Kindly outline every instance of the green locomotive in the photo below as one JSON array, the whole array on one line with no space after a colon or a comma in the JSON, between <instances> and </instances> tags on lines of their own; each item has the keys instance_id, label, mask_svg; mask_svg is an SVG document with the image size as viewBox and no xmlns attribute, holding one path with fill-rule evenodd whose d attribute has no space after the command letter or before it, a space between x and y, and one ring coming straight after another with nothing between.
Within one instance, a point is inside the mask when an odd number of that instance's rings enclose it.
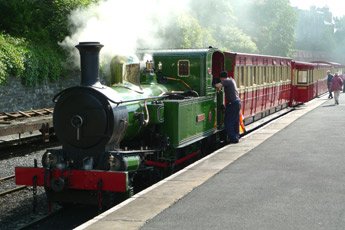
<instances>
[{"instance_id":1,"label":"green locomotive","mask_svg":"<svg viewBox=\"0 0 345 230\"><path fill-rule=\"evenodd\" d=\"M16 180L17 184L45 187L49 200L62 203L88 203L108 206L114 198L131 195L133 188L153 179L166 176L190 161L196 159L219 144L223 129L223 118L222 113L223 95L216 92L212 85L213 77L218 77L220 72L225 69L224 54L215 48L191 50L168 50L150 51L153 60L147 60L145 68L140 69L140 63L129 62L123 57L114 57L111 63L111 86L105 86L99 82L99 52L103 45L93 42L77 44L81 57L81 85L64 90L53 99L56 103L53 116L55 132L62 144L62 148L48 150L42 160L42 167L16 167Z\"/></svg>"}]
</instances>

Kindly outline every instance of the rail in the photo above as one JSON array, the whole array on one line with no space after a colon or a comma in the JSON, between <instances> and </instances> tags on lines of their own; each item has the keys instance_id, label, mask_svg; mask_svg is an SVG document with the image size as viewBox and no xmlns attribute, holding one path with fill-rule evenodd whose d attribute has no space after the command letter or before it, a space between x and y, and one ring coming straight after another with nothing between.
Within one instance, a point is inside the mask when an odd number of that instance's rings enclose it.
<instances>
[{"instance_id":1,"label":"rail","mask_svg":"<svg viewBox=\"0 0 345 230\"><path fill-rule=\"evenodd\" d=\"M10 124L10 121L23 118L29 118L39 116L49 115L53 113L53 109L51 108L44 108L42 109L26 111L8 112L0 112L0 124Z\"/></svg>"},{"instance_id":2,"label":"rail","mask_svg":"<svg viewBox=\"0 0 345 230\"><path fill-rule=\"evenodd\" d=\"M0 193L0 197L2 197L8 194L23 190L24 189L28 186L23 185L21 186L17 186L13 188L7 189L1 192ZM15 175L11 175L6 177L0 178L0 183L8 180L16 178L15 177Z\"/></svg>"}]
</instances>

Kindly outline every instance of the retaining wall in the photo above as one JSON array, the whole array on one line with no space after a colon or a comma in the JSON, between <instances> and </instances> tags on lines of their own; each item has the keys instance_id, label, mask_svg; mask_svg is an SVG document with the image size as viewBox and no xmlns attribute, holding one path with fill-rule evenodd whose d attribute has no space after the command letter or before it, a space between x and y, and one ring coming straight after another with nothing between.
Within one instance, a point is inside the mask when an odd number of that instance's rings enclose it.
<instances>
[{"instance_id":1,"label":"retaining wall","mask_svg":"<svg viewBox=\"0 0 345 230\"><path fill-rule=\"evenodd\" d=\"M74 77L64 78L59 81L53 82L49 82L47 81L37 86L33 87L24 86L21 82L20 78L13 77L9 77L6 83L0 86L0 112L6 112L27 111L33 109L49 108L54 106L52 100L55 95L62 90L72 86L80 85L80 77L76 76Z\"/></svg>"}]
</instances>

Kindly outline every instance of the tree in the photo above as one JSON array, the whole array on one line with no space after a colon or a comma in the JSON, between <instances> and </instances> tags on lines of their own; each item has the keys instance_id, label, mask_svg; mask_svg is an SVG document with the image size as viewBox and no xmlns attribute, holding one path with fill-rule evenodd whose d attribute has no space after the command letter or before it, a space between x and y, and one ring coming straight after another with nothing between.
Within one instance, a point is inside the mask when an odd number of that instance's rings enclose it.
<instances>
[{"instance_id":1,"label":"tree","mask_svg":"<svg viewBox=\"0 0 345 230\"><path fill-rule=\"evenodd\" d=\"M258 52L255 44L250 37L245 34L242 30L235 25L237 21L236 16L233 9L233 2L226 0L192 0L190 4L191 4L192 13L199 22L200 25L208 31L215 40L214 46L226 50L231 50L239 52Z\"/></svg>"},{"instance_id":2,"label":"tree","mask_svg":"<svg viewBox=\"0 0 345 230\"><path fill-rule=\"evenodd\" d=\"M100 0L51 0L47 1L35 0L16 0L14 1L0 0L0 16L1 14L0 27L0 84L6 81L9 76L21 77L23 83L27 85L34 85L45 80L55 80L62 76L63 70L62 62L67 58L62 49L58 46L58 42L68 35L68 19L67 15L76 8L86 6L93 2L97 2Z\"/></svg>"},{"instance_id":3,"label":"tree","mask_svg":"<svg viewBox=\"0 0 345 230\"><path fill-rule=\"evenodd\" d=\"M251 15L247 19L243 19L242 25L245 32L252 37L258 48L260 53L281 56L288 56L290 51L294 48L294 30L296 23L297 17L294 10L290 5L289 0L248 0L248 15Z\"/></svg>"},{"instance_id":4,"label":"tree","mask_svg":"<svg viewBox=\"0 0 345 230\"><path fill-rule=\"evenodd\" d=\"M302 50L329 52L334 49L335 45L334 32L334 25L332 19L332 15L328 8L321 8L311 7L309 11L303 10L298 10L298 16L299 14L296 30L296 48Z\"/></svg>"},{"instance_id":5,"label":"tree","mask_svg":"<svg viewBox=\"0 0 345 230\"><path fill-rule=\"evenodd\" d=\"M175 15L171 20L168 26L162 28L159 34L160 38L162 42L161 47L170 48L205 48L215 43L215 41L211 34L207 29L202 27L196 19L191 15L187 13L182 13L184 14Z\"/></svg>"},{"instance_id":6,"label":"tree","mask_svg":"<svg viewBox=\"0 0 345 230\"><path fill-rule=\"evenodd\" d=\"M345 63L345 45L344 47L345 41L345 16L341 17L339 17L334 19L335 23L335 43L336 43L335 47L334 54L337 60L341 63Z\"/></svg>"}]
</instances>

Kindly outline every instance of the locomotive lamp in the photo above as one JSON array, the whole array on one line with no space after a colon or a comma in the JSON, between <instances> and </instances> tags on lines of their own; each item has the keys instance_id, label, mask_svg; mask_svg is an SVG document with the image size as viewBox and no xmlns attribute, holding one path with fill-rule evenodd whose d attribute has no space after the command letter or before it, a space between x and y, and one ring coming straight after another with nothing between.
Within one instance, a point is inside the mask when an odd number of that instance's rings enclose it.
<instances>
[{"instance_id":1,"label":"locomotive lamp","mask_svg":"<svg viewBox=\"0 0 345 230\"><path fill-rule=\"evenodd\" d=\"M93 157L87 157L83 159L83 169L85 170L89 170L93 169L93 164L94 160L93 162Z\"/></svg>"},{"instance_id":2,"label":"locomotive lamp","mask_svg":"<svg viewBox=\"0 0 345 230\"><path fill-rule=\"evenodd\" d=\"M62 170L66 168L66 163L64 160L63 156L57 152L52 151L54 150L49 150L53 152L50 152L48 151L44 154L42 159L42 163L44 167L52 169L53 168L57 168Z\"/></svg>"}]
</instances>

